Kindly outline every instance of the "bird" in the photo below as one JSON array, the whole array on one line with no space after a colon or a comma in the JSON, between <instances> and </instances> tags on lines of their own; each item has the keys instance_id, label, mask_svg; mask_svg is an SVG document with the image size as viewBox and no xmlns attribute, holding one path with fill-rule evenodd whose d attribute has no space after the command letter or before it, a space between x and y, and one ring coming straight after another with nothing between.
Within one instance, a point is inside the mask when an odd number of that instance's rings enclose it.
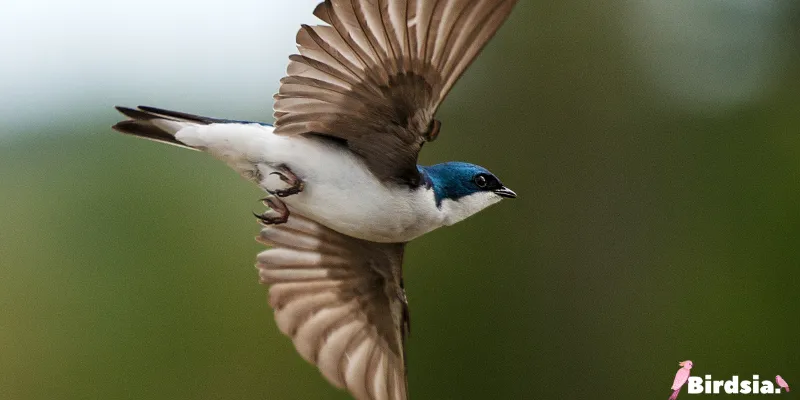
<instances>
[{"instance_id":1,"label":"bird","mask_svg":"<svg viewBox=\"0 0 800 400\"><path fill-rule=\"evenodd\" d=\"M675 376L671 389L674 392L670 395L669 400L676 400L680 391L682 387L687 381L690 375L690 371L693 365L692 361L687 360L679 363L682 368L678 370Z\"/></svg>"},{"instance_id":2,"label":"bird","mask_svg":"<svg viewBox=\"0 0 800 400\"><path fill-rule=\"evenodd\" d=\"M780 375L776 375L775 380L779 387L783 389L787 392L790 392L790 389L787 383Z\"/></svg>"},{"instance_id":3,"label":"bird","mask_svg":"<svg viewBox=\"0 0 800 400\"><path fill-rule=\"evenodd\" d=\"M266 192L266 211L254 215L263 226L257 240L271 247L256 256L260 282L269 286L268 297L279 329L290 338L299 354L317 367L330 384L347 390L355 399L403 400L408 398L406 344L410 329L409 310L403 278L403 257L407 243L437 228L452 225L504 199L518 196L485 167L465 162L446 162L428 166L418 165L418 155L424 144L436 140L443 126L434 116L452 87L509 16L518 0L324 0L312 11L321 23L301 26L296 36L297 53L290 56L286 74L274 96L274 124L215 118L145 106L115 108L127 118L112 127L118 132L211 154Z\"/></svg>"}]
</instances>

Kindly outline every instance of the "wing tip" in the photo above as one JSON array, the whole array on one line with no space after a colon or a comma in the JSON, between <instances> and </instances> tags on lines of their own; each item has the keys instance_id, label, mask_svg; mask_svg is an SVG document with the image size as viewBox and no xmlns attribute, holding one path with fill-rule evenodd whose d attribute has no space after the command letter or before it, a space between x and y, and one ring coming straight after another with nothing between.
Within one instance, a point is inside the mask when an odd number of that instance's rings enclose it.
<instances>
[{"instance_id":1,"label":"wing tip","mask_svg":"<svg viewBox=\"0 0 800 400\"><path fill-rule=\"evenodd\" d=\"M313 15L326 23L331 24L330 13L330 7L329 0L324 0L318 4L313 11Z\"/></svg>"}]
</instances>

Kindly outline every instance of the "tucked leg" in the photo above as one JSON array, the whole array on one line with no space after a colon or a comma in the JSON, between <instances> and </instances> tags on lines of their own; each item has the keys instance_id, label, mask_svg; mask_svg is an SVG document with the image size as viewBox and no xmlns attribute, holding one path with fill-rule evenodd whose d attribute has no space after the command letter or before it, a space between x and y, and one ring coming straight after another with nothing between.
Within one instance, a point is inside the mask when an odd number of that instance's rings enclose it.
<instances>
[{"instance_id":1,"label":"tucked leg","mask_svg":"<svg viewBox=\"0 0 800 400\"><path fill-rule=\"evenodd\" d=\"M262 214L253 213L263 225L283 224L288 221L290 213L286 205L281 200L274 196L269 196L261 200L264 204L270 208Z\"/></svg>"},{"instance_id":2,"label":"tucked leg","mask_svg":"<svg viewBox=\"0 0 800 400\"><path fill-rule=\"evenodd\" d=\"M290 186L284 189L280 189L270 192L279 197L285 197L303 192L304 186L304 182L298 177L285 165L281 165L277 167L278 171L270 173L270 175L276 175L284 182Z\"/></svg>"}]
</instances>

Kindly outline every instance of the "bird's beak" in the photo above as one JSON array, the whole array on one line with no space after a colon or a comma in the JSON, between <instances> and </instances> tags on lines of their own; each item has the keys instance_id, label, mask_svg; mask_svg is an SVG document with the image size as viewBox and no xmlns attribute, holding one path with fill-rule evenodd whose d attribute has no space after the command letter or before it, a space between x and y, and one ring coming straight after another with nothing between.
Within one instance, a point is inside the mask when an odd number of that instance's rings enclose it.
<instances>
[{"instance_id":1,"label":"bird's beak","mask_svg":"<svg viewBox=\"0 0 800 400\"><path fill-rule=\"evenodd\" d=\"M494 193L502 197L509 198L516 198L517 196L515 192L506 187L501 187L501 188L494 190Z\"/></svg>"}]
</instances>

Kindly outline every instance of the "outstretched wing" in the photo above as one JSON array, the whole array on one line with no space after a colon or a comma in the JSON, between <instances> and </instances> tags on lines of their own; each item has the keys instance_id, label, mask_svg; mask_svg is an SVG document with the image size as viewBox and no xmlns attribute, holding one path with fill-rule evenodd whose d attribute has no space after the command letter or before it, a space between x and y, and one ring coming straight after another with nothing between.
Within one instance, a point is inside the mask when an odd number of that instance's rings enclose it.
<instances>
[{"instance_id":1,"label":"outstretched wing","mask_svg":"<svg viewBox=\"0 0 800 400\"><path fill-rule=\"evenodd\" d=\"M279 93L275 95L275 133L287 135L309 133L325 135L345 141L350 149L364 158L371 171L380 178L415 185L420 182L416 166L417 156L423 143L435 139L440 124L432 118L447 93L507 17L517 0L326 0L315 8L314 14L330 26L302 26L296 38L300 55L291 55L286 77L282 79Z\"/></svg>"},{"instance_id":2,"label":"outstretched wing","mask_svg":"<svg viewBox=\"0 0 800 400\"><path fill-rule=\"evenodd\" d=\"M286 224L265 226L257 240L274 247L259 254L257 265L262 283L269 285L269 301L275 312L275 319L280 330L291 338L297 350L304 359L318 366L323 375L335 386L348 389L356 399L383 400L405 400L407 396L404 344L408 329L407 305L402 284L402 261L404 244L389 244L369 242L343 235L293 213Z\"/></svg>"}]
</instances>

